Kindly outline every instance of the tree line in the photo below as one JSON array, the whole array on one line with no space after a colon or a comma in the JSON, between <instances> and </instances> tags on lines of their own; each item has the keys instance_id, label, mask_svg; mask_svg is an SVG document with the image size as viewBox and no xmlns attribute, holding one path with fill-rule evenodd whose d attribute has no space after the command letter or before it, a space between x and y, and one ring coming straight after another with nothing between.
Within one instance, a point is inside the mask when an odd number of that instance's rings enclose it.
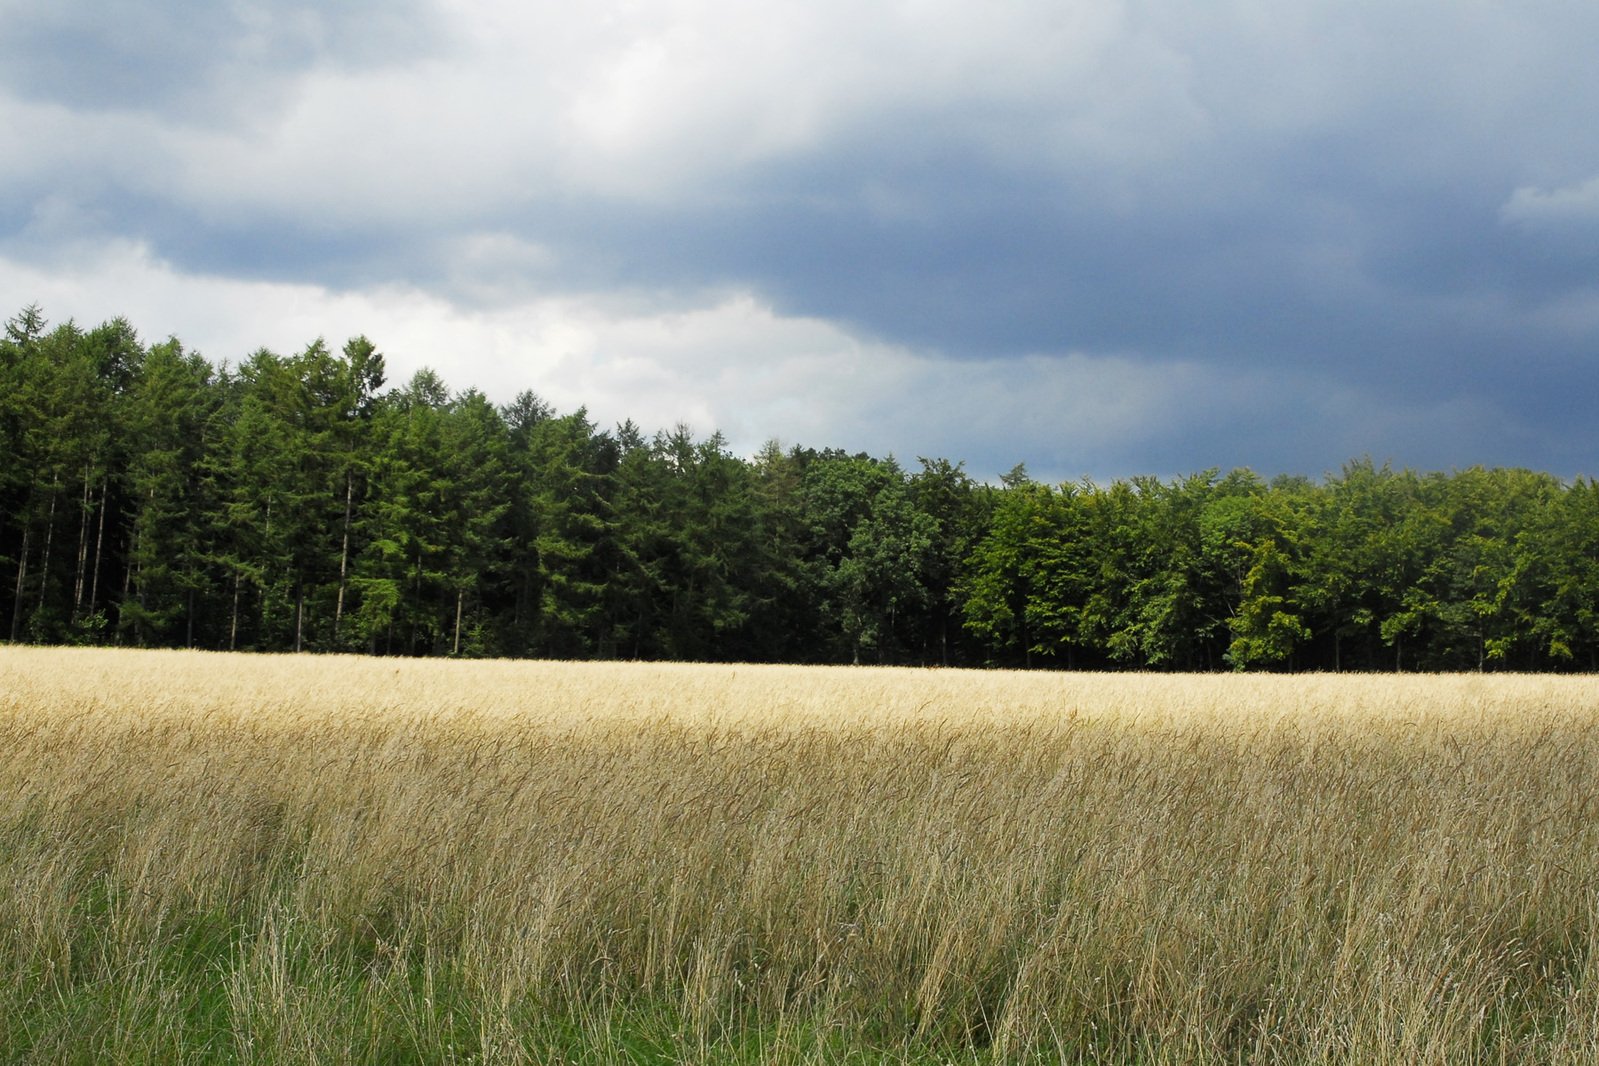
<instances>
[{"instance_id":1,"label":"tree line","mask_svg":"<svg viewBox=\"0 0 1599 1066\"><path fill-rule=\"evenodd\" d=\"M1556 670L1599 669L1599 485L1513 468L1422 474L1358 460L1318 482L1302 477L1261 478L1247 470L1050 485L1030 480L1022 466L988 485L946 459L897 460L771 443L748 460L682 426L647 436L631 421L603 430L582 410L561 414L530 391L499 407L475 389L455 392L428 369L391 389L381 353L363 336L335 351L319 339L292 356L260 349L235 367L215 366L173 338L146 346L120 317L88 331L71 322L52 327L33 305L8 320L0 355L0 630L10 641L419 655L931 664L1163 669Z\"/></svg>"}]
</instances>

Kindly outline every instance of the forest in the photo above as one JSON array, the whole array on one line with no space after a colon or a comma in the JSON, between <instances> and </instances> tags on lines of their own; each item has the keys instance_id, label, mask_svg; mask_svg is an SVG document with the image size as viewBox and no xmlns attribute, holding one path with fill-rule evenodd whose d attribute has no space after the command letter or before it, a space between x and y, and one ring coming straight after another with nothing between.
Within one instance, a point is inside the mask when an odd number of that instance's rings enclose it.
<instances>
[{"instance_id":1,"label":"forest","mask_svg":"<svg viewBox=\"0 0 1599 1066\"><path fill-rule=\"evenodd\" d=\"M683 426L648 435L630 421L602 429L582 409L562 414L530 391L499 407L474 388L455 392L431 370L391 387L380 351L362 336L335 350L319 339L292 356L260 349L236 366L215 365L174 338L147 345L121 317L92 328L51 323L31 304L7 322L0 353L0 638L14 642L420 655L1179 670L1591 670L1599 667L1599 485L1516 468L1420 473L1360 458L1318 479L1208 470L1187 476L1043 485L1019 466L990 484L943 457L915 461L769 443L749 459Z\"/></svg>"}]
</instances>

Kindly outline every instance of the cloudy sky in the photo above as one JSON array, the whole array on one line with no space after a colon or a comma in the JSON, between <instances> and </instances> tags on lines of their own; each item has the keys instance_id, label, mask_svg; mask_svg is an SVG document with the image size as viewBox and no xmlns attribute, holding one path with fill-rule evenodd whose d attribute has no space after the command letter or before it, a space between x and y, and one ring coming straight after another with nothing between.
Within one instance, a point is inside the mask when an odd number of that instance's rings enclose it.
<instances>
[{"instance_id":1,"label":"cloudy sky","mask_svg":"<svg viewBox=\"0 0 1599 1066\"><path fill-rule=\"evenodd\" d=\"M148 341L174 334L216 362L365 333L385 352L397 383L423 364L502 403L530 388L566 411L585 404L597 422L721 429L744 454L765 440L957 459L986 479L1021 461L1047 479L1184 473L1215 466L1320 475L1359 455L1425 469L1521 464L1565 475L1599 475L1599 9L1591 0L586 0L0 0L0 295L6 315L36 301L52 322L128 317Z\"/></svg>"}]
</instances>

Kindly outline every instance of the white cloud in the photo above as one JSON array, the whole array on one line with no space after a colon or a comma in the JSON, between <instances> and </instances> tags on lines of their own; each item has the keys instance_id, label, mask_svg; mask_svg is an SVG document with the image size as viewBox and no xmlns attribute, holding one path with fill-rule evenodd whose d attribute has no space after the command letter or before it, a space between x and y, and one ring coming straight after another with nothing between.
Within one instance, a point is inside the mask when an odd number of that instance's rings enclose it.
<instances>
[{"instance_id":1,"label":"white cloud","mask_svg":"<svg viewBox=\"0 0 1599 1066\"><path fill-rule=\"evenodd\" d=\"M280 73L277 102L227 125L190 126L182 112L35 114L29 150L9 164L39 175L89 171L141 194L182 203L212 219L279 214L329 225L482 219L552 195L615 196L658 203L724 196L748 167L867 137L920 135L1019 165L1064 167L1166 159L1203 121L1186 96L1182 58L1129 24L1117 0L995 7L947 0L864 6L829 0L752 4L723 0L521 6L494 0L451 0L441 6L448 31L435 54L396 66L317 64ZM262 72L242 62L231 75L247 82Z\"/></svg>"},{"instance_id":2,"label":"white cloud","mask_svg":"<svg viewBox=\"0 0 1599 1066\"><path fill-rule=\"evenodd\" d=\"M1208 385L1196 365L1150 365L1118 357L1038 356L978 363L951 362L892 345L866 342L822 320L781 316L746 292L712 292L681 306L664 305L659 294L592 294L544 299L490 312L468 312L418 290L394 287L342 294L313 286L182 275L138 245L123 244L50 270L0 258L0 287L21 304L37 302L53 323L73 318L86 327L120 314L149 342L173 334L215 362L237 363L260 346L292 354L320 335L336 347L351 335L367 334L386 355L391 383L398 386L424 365L437 369L453 389L478 388L500 403L529 388L567 412L583 405L601 427L631 418L648 432L686 422L701 436L720 429L736 451L750 455L767 439L915 458L920 455L1010 463L1026 459L1047 476L1052 456L1102 454L1109 440L1121 447L1166 430ZM1062 477L1105 471L1059 470Z\"/></svg>"},{"instance_id":3,"label":"white cloud","mask_svg":"<svg viewBox=\"0 0 1599 1066\"><path fill-rule=\"evenodd\" d=\"M1216 162L1197 152L1217 138L1278 137L1399 113L1437 118L1452 137L1474 118L1439 101L1527 95L1476 88L1485 69L1505 86L1493 43L1525 38L1528 20L1480 14L1448 24L1466 58L1421 43L1416 9L1371 10L1356 18L1335 4L1285 8L1240 0L1199 10L1158 0L990 5L957 0L913 0L864 6L839 0L671 0L519 5L497 0L438 0L434 48L399 65L318 62L274 73L275 101L224 126L189 127L180 113L116 114L105 122L36 112L1 168L47 180L81 174L218 219L290 218L324 227L489 225L532 204L613 196L673 207L755 195L749 168L904 139L926 151L957 152L1062 181L1129 208L1130 182L1148 181L1170 195L1201 196L1196 167ZM221 92L241 92L263 74L254 63L217 61ZM1215 176L1214 191L1256 197L1262 190ZM1428 158L1409 140L1385 165ZM1501 113L1495 127L1527 125ZM284 25L307 15L290 5Z\"/></svg>"}]
</instances>

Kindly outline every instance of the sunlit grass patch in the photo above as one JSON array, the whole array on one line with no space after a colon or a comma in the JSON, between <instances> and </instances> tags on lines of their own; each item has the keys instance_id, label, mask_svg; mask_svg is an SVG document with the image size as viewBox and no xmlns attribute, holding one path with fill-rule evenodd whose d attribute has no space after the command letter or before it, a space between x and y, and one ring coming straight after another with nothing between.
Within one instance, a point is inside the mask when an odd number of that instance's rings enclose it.
<instances>
[{"instance_id":1,"label":"sunlit grass patch","mask_svg":"<svg viewBox=\"0 0 1599 1066\"><path fill-rule=\"evenodd\" d=\"M0 1058L7 1061L386 1062L1590 1062L1599 1054L1595 774L1599 769L1599 683L1574 677L1162 677L776 667L473 663L18 649L0 651L0 829Z\"/></svg>"}]
</instances>

